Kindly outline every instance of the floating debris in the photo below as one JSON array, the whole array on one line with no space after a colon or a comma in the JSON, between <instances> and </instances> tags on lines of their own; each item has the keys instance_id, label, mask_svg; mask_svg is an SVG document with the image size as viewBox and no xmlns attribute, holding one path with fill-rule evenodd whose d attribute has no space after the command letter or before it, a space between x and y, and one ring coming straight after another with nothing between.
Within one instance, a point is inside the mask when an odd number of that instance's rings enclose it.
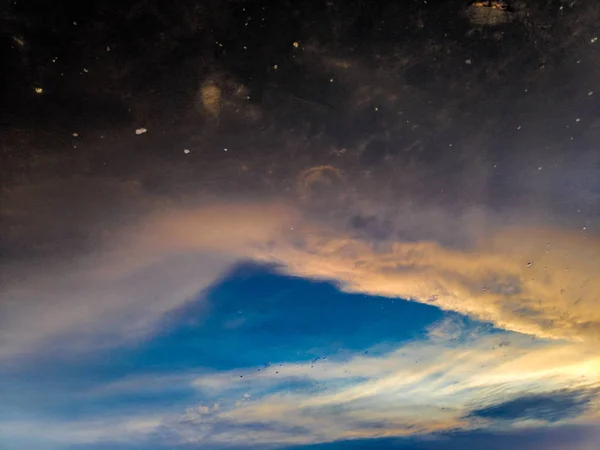
<instances>
[{"instance_id":1,"label":"floating debris","mask_svg":"<svg viewBox=\"0 0 600 450\"><path fill-rule=\"evenodd\" d=\"M182 151L186 154L189 154L190 152L190 150L189 149L185 149Z\"/></svg>"},{"instance_id":2,"label":"floating debris","mask_svg":"<svg viewBox=\"0 0 600 450\"><path fill-rule=\"evenodd\" d=\"M135 134L138 135L139 135L143 134L147 132L147 129L145 128L139 128L135 130Z\"/></svg>"},{"instance_id":3,"label":"floating debris","mask_svg":"<svg viewBox=\"0 0 600 450\"><path fill-rule=\"evenodd\" d=\"M43 88L39 87L35 87L34 90L37 94L42 94L43 92Z\"/></svg>"}]
</instances>

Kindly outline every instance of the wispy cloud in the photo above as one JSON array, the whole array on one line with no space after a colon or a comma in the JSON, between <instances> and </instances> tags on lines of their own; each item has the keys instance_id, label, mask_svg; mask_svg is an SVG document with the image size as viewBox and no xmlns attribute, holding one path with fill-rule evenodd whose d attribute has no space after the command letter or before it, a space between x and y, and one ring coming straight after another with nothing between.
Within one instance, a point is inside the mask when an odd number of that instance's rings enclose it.
<instances>
[{"instance_id":1,"label":"wispy cloud","mask_svg":"<svg viewBox=\"0 0 600 450\"><path fill-rule=\"evenodd\" d=\"M281 269L295 275L332 280L348 291L412 299L488 321L500 327L542 337L591 342L598 342L600 330L600 307L597 300L600 281L594 274L600 265L600 242L592 236L566 230L533 227L496 230L467 247L442 245L439 240L404 241L399 238L373 241L327 223L300 216L299 211L281 204L258 203L254 204L226 204L171 211L146 217L139 225L119 232L107 247L77 261L57 261L53 267L5 268L15 276L7 278L0 293L5 311L2 317L2 354L6 356L29 351L56 338L77 333L82 337L79 343L112 345L120 340L148 335L163 314L185 303L215 282L236 262L242 259L255 259L281 265Z\"/></svg>"}]
</instances>

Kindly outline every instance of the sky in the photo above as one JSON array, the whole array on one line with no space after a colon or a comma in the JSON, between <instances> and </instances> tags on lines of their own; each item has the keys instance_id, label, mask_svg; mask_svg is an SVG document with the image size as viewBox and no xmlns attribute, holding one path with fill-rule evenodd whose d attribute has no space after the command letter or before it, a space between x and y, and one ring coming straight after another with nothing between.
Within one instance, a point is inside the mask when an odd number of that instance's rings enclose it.
<instances>
[{"instance_id":1,"label":"sky","mask_svg":"<svg viewBox=\"0 0 600 450\"><path fill-rule=\"evenodd\" d=\"M296 450L394 449L417 450L492 449L597 450L600 446L600 168L599 136L600 8L594 1L531 0L514 2L307 0L301 2L244 0L163 2L154 0L70 2L8 0L0 11L0 188L0 450L40 448L55 450L279 449Z\"/></svg>"}]
</instances>

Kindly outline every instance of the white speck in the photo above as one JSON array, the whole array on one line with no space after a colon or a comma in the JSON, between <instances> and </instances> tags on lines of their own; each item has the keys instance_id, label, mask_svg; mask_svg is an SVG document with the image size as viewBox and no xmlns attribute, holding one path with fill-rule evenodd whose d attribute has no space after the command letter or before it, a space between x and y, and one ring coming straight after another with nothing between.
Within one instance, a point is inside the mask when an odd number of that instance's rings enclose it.
<instances>
[{"instance_id":1,"label":"white speck","mask_svg":"<svg viewBox=\"0 0 600 450\"><path fill-rule=\"evenodd\" d=\"M76 20L75 22L74 20L73 25L75 25L76 27L77 23Z\"/></svg>"},{"instance_id":2,"label":"white speck","mask_svg":"<svg viewBox=\"0 0 600 450\"><path fill-rule=\"evenodd\" d=\"M451 143L450 142L449 147L452 147L453 144Z\"/></svg>"},{"instance_id":3,"label":"white speck","mask_svg":"<svg viewBox=\"0 0 600 450\"><path fill-rule=\"evenodd\" d=\"M580 118L576 118L576 122L580 122L582 120Z\"/></svg>"},{"instance_id":4,"label":"white speck","mask_svg":"<svg viewBox=\"0 0 600 450\"><path fill-rule=\"evenodd\" d=\"M518 125L517 130L521 130L521 126L519 126Z\"/></svg>"},{"instance_id":5,"label":"white speck","mask_svg":"<svg viewBox=\"0 0 600 450\"><path fill-rule=\"evenodd\" d=\"M296 41L293 42L293 47L297 48L299 47L299 43Z\"/></svg>"},{"instance_id":6,"label":"white speck","mask_svg":"<svg viewBox=\"0 0 600 450\"><path fill-rule=\"evenodd\" d=\"M246 393L245 393L243 397L246 398L246 399L251 397L250 394Z\"/></svg>"},{"instance_id":7,"label":"white speck","mask_svg":"<svg viewBox=\"0 0 600 450\"><path fill-rule=\"evenodd\" d=\"M592 37L594 38L591 38L590 42L593 43L595 43L596 42L598 38L596 37Z\"/></svg>"},{"instance_id":8,"label":"white speck","mask_svg":"<svg viewBox=\"0 0 600 450\"><path fill-rule=\"evenodd\" d=\"M587 226L586 228L585 226L581 229L586 230L587 230Z\"/></svg>"},{"instance_id":9,"label":"white speck","mask_svg":"<svg viewBox=\"0 0 600 450\"><path fill-rule=\"evenodd\" d=\"M334 79L332 78L329 80L332 84L334 81Z\"/></svg>"},{"instance_id":10,"label":"white speck","mask_svg":"<svg viewBox=\"0 0 600 450\"><path fill-rule=\"evenodd\" d=\"M88 69L84 68L83 71L83 72L88 73Z\"/></svg>"},{"instance_id":11,"label":"white speck","mask_svg":"<svg viewBox=\"0 0 600 450\"><path fill-rule=\"evenodd\" d=\"M497 168L497 165L492 166L495 168Z\"/></svg>"},{"instance_id":12,"label":"white speck","mask_svg":"<svg viewBox=\"0 0 600 450\"><path fill-rule=\"evenodd\" d=\"M274 70L277 70L278 69L278 65L276 63L273 67Z\"/></svg>"},{"instance_id":13,"label":"white speck","mask_svg":"<svg viewBox=\"0 0 600 450\"><path fill-rule=\"evenodd\" d=\"M472 63L471 59L468 59L464 62L469 65Z\"/></svg>"},{"instance_id":14,"label":"white speck","mask_svg":"<svg viewBox=\"0 0 600 450\"><path fill-rule=\"evenodd\" d=\"M140 135L146 133L147 131L147 129L145 128L139 128L135 130L136 135Z\"/></svg>"},{"instance_id":15,"label":"white speck","mask_svg":"<svg viewBox=\"0 0 600 450\"><path fill-rule=\"evenodd\" d=\"M375 107L375 111L378 111L380 109L377 107Z\"/></svg>"},{"instance_id":16,"label":"white speck","mask_svg":"<svg viewBox=\"0 0 600 450\"><path fill-rule=\"evenodd\" d=\"M107 45L106 47L106 51L109 52L111 51L111 47Z\"/></svg>"},{"instance_id":17,"label":"white speck","mask_svg":"<svg viewBox=\"0 0 600 450\"><path fill-rule=\"evenodd\" d=\"M43 93L43 89L40 87L35 87L34 90L37 94L41 94Z\"/></svg>"},{"instance_id":18,"label":"white speck","mask_svg":"<svg viewBox=\"0 0 600 450\"><path fill-rule=\"evenodd\" d=\"M73 137L77 137L80 135L76 132L75 132L73 133L72 134Z\"/></svg>"},{"instance_id":19,"label":"white speck","mask_svg":"<svg viewBox=\"0 0 600 450\"><path fill-rule=\"evenodd\" d=\"M540 166L538 167L538 171L540 171L544 168L541 166Z\"/></svg>"},{"instance_id":20,"label":"white speck","mask_svg":"<svg viewBox=\"0 0 600 450\"><path fill-rule=\"evenodd\" d=\"M182 151L186 154L189 154L190 152L190 150L189 149L185 149Z\"/></svg>"},{"instance_id":21,"label":"white speck","mask_svg":"<svg viewBox=\"0 0 600 450\"><path fill-rule=\"evenodd\" d=\"M226 148L224 148L224 151L226 152L229 150Z\"/></svg>"},{"instance_id":22,"label":"white speck","mask_svg":"<svg viewBox=\"0 0 600 450\"><path fill-rule=\"evenodd\" d=\"M588 96L591 96L595 93L593 91L589 91L588 94Z\"/></svg>"},{"instance_id":23,"label":"white speck","mask_svg":"<svg viewBox=\"0 0 600 450\"><path fill-rule=\"evenodd\" d=\"M12 37L13 40L18 46L23 47L25 46L25 42L22 38L15 36Z\"/></svg>"}]
</instances>

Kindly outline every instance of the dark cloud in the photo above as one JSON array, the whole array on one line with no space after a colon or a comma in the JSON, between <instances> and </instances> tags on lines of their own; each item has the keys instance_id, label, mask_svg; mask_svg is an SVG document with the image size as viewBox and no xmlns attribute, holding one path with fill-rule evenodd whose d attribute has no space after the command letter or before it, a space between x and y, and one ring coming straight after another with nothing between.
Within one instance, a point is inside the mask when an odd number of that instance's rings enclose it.
<instances>
[{"instance_id":1,"label":"dark cloud","mask_svg":"<svg viewBox=\"0 0 600 450\"><path fill-rule=\"evenodd\" d=\"M565 419L578 416L588 408L597 395L597 390L579 390L567 390L543 394L539 394L523 396L494 405L472 411L469 416L478 418L496 420L536 420L550 422L554 422Z\"/></svg>"},{"instance_id":2,"label":"dark cloud","mask_svg":"<svg viewBox=\"0 0 600 450\"><path fill-rule=\"evenodd\" d=\"M551 429L533 429L500 433L482 431L443 433L425 438L402 438L359 440L343 441L323 444L289 447L285 450L368 450L372 449L391 450L461 450L467 448L494 450L508 450L516 448L524 450L537 450L541 448L552 450L567 450L571 449L584 450L594 450L599 442L598 429L593 427L577 426L565 426Z\"/></svg>"}]
</instances>

